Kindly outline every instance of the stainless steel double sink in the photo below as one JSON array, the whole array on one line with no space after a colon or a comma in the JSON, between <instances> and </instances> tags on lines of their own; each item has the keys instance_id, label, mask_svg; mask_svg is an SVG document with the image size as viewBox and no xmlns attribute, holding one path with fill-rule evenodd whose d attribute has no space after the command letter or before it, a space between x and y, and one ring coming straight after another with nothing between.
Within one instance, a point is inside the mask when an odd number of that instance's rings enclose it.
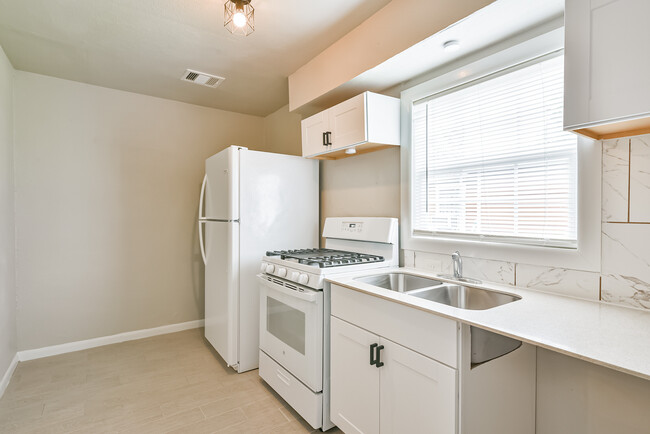
<instances>
[{"instance_id":1,"label":"stainless steel double sink","mask_svg":"<svg viewBox=\"0 0 650 434\"><path fill-rule=\"evenodd\" d=\"M521 297L492 290L488 290L454 283L447 283L433 279L417 276L402 272L391 272L393 273L378 274L358 277L353 279L358 281L382 288L404 293L416 297L458 308L473 310L483 310L488 309L519 300Z\"/></svg>"},{"instance_id":2,"label":"stainless steel double sink","mask_svg":"<svg viewBox=\"0 0 650 434\"><path fill-rule=\"evenodd\" d=\"M519 296L455 283L446 283L438 280L417 276L402 272L392 272L358 277L354 280L382 288L404 293L408 295L462 309L477 310L485 310L516 301L522 299ZM474 326L470 326L471 364L472 369L482 364L498 358L515 350L522 345L521 341L497 334ZM472 279L465 279L466 283Z\"/></svg>"}]
</instances>

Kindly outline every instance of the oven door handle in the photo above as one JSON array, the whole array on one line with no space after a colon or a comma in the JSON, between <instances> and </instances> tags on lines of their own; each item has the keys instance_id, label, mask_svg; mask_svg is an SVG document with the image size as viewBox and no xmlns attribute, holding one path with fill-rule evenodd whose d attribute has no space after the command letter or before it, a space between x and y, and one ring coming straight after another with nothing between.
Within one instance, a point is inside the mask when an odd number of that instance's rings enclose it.
<instances>
[{"instance_id":1,"label":"oven door handle","mask_svg":"<svg viewBox=\"0 0 650 434\"><path fill-rule=\"evenodd\" d=\"M276 284L268 280L264 275L258 274L257 277L264 285L273 290L282 293L291 297L295 298L312 303L317 302L317 291L306 291L302 292L290 289L287 288L281 285Z\"/></svg>"}]
</instances>

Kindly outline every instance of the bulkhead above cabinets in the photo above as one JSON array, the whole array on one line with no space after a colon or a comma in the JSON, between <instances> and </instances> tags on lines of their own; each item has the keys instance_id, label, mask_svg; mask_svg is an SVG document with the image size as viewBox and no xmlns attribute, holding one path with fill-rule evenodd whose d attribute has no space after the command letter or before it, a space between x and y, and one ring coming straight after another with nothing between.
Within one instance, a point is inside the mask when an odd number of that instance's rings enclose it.
<instances>
[{"instance_id":1,"label":"bulkhead above cabinets","mask_svg":"<svg viewBox=\"0 0 650 434\"><path fill-rule=\"evenodd\" d=\"M302 139L302 157L328 160L339 159L400 145L400 99L369 92L365 92L301 121Z\"/></svg>"}]
</instances>

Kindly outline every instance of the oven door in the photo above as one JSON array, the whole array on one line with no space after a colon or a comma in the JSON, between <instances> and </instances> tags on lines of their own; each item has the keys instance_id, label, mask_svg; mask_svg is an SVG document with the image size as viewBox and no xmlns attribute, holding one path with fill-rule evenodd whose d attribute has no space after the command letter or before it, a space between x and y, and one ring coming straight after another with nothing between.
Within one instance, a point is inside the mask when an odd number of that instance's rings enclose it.
<instances>
[{"instance_id":1,"label":"oven door","mask_svg":"<svg viewBox=\"0 0 650 434\"><path fill-rule=\"evenodd\" d=\"M258 277L261 283L260 288L260 349L264 352L315 392L320 392L322 388L323 349L323 291L317 291L269 276L260 274Z\"/></svg>"}]
</instances>

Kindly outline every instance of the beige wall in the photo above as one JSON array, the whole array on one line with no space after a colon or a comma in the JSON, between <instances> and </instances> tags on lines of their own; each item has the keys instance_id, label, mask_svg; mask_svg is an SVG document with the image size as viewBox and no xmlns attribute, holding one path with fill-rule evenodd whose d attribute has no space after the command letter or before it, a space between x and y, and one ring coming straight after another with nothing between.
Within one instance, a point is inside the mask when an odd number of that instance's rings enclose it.
<instances>
[{"instance_id":1,"label":"beige wall","mask_svg":"<svg viewBox=\"0 0 650 434\"><path fill-rule=\"evenodd\" d=\"M16 304L15 281L14 205L13 166L13 83L14 71L11 64L0 46L0 378L1 380L16 353Z\"/></svg>"},{"instance_id":2,"label":"beige wall","mask_svg":"<svg viewBox=\"0 0 650 434\"><path fill-rule=\"evenodd\" d=\"M400 148L392 148L333 161L322 161L320 169L321 207L321 232L326 217L366 216L371 217L400 217Z\"/></svg>"},{"instance_id":3,"label":"beige wall","mask_svg":"<svg viewBox=\"0 0 650 434\"><path fill-rule=\"evenodd\" d=\"M301 124L300 126L301 116L298 114L289 112L289 106L286 105L264 118L264 125L265 143L263 149L259 149L264 151L292 155L302 155L301 140Z\"/></svg>"},{"instance_id":4,"label":"beige wall","mask_svg":"<svg viewBox=\"0 0 650 434\"><path fill-rule=\"evenodd\" d=\"M19 349L29 349L203 318L203 269L197 242L196 224L198 195L204 171L204 160L230 143L257 149L264 141L264 123L262 118L238 114L17 71L15 85L15 167L18 311L17 317Z\"/></svg>"}]
</instances>

